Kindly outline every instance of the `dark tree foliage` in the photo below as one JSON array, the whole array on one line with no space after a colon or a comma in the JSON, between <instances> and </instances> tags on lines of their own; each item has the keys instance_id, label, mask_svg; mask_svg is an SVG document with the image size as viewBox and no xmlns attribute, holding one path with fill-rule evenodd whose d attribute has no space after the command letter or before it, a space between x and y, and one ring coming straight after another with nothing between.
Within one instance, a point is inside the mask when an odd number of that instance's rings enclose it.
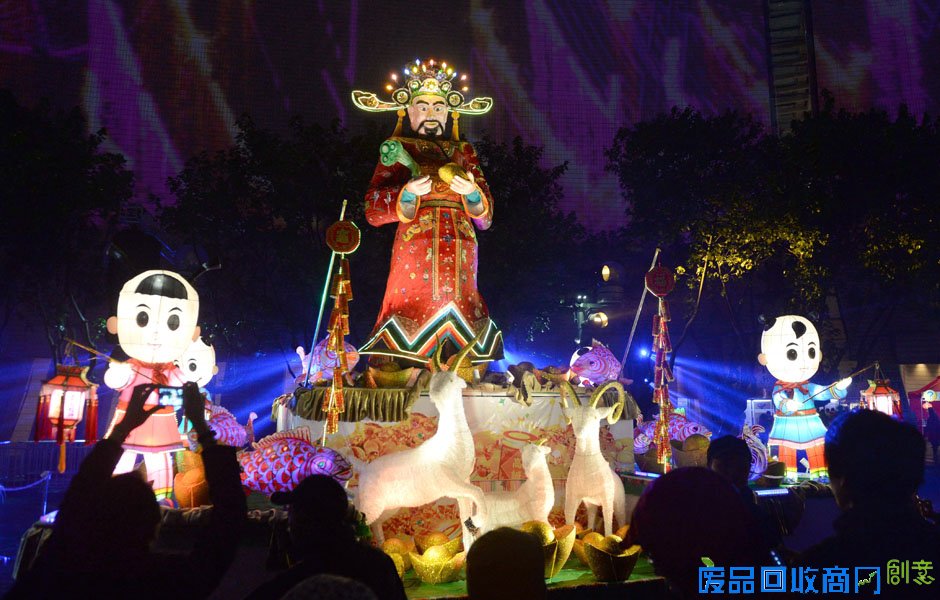
<instances>
[{"instance_id":1,"label":"dark tree foliage","mask_svg":"<svg viewBox=\"0 0 940 600\"><path fill-rule=\"evenodd\" d=\"M204 153L189 160L182 172L169 183L177 202L164 210L161 221L166 230L194 248L201 260L221 263L222 269L206 275L200 286L203 302L201 319L210 333L224 337L228 348L245 352L310 343L331 250L324 243L325 229L339 218L343 198L348 200L346 216L362 224L362 196L370 178L381 139L372 128L364 135L351 138L335 121L330 127L308 125L298 118L291 120L288 137L257 128L246 115L237 121L239 132L233 147L213 154ZM353 282L360 281L377 267L370 260L376 245L367 242L351 257ZM355 288L356 301L351 308L353 315L376 294L369 286ZM376 236L371 230L362 236L367 240Z\"/></svg>"},{"instance_id":2,"label":"dark tree foliage","mask_svg":"<svg viewBox=\"0 0 940 600\"><path fill-rule=\"evenodd\" d=\"M674 345L681 345L689 322L702 315L688 332L690 339L699 338L716 351L714 359L743 365L754 354L759 332L754 319L758 313L819 312L825 329L826 311L838 303L854 321L850 347L830 347L824 369L831 369L847 355L863 365L874 358L868 349L901 306L928 316L940 300L940 243L937 235L936 198L940 196L939 139L936 122L925 117L920 123L902 107L895 119L879 109L863 113L836 111L828 94L821 113L793 123L792 131L780 137L765 133L750 117L731 112L709 118L692 109L678 110L620 130L607 154L609 167L619 178L627 206L629 235L664 248L664 259L687 285L685 309L675 311Z\"/></svg>"},{"instance_id":3,"label":"dark tree foliage","mask_svg":"<svg viewBox=\"0 0 940 600\"><path fill-rule=\"evenodd\" d=\"M35 312L41 313L54 359L60 360L65 336L91 344L103 334L99 323L84 323L81 315L104 314L106 305L105 288L104 250L114 229L122 204L132 196L134 175L126 169L123 155L101 151L106 136L103 130L90 135L86 133L87 123L78 108L65 112L53 112L46 102L32 108L22 107L8 91L0 93L0 180L3 184L0 218L4 231L0 239L0 335L18 310L29 320Z\"/></svg>"},{"instance_id":4,"label":"dark tree foliage","mask_svg":"<svg viewBox=\"0 0 940 600\"><path fill-rule=\"evenodd\" d=\"M475 147L495 202L494 220L490 229L480 233L480 286L493 318L509 340L528 341L551 326L550 314L557 311L559 300L574 292L581 283L586 234L573 213L564 213L558 205L564 193L560 181L568 164L545 168L540 165L543 149L525 144L518 136L511 144L497 142L486 136Z\"/></svg>"},{"instance_id":5,"label":"dark tree foliage","mask_svg":"<svg viewBox=\"0 0 940 600\"><path fill-rule=\"evenodd\" d=\"M782 192L777 169L775 138L766 136L754 118L734 112L708 117L687 107L619 131L607 153L609 169L617 174L627 202L630 232L659 246L693 290L698 289L703 276L725 286L768 264L776 267L773 272L783 274L788 284L785 293L815 300L822 295L817 283L820 272L812 257L826 241L826 234L799 219L790 198Z\"/></svg>"}]
</instances>

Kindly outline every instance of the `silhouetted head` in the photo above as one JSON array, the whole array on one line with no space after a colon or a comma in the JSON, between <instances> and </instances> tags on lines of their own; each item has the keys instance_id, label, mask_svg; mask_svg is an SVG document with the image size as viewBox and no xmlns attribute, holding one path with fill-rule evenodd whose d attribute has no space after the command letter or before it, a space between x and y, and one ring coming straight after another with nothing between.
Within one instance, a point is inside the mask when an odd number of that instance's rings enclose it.
<instances>
[{"instance_id":1,"label":"silhouetted head","mask_svg":"<svg viewBox=\"0 0 940 600\"><path fill-rule=\"evenodd\" d=\"M880 412L869 410L857 410L837 417L830 425L826 435L825 452L831 484L837 502L843 510L860 505L910 502L924 477L925 441L913 426L899 422Z\"/></svg>"},{"instance_id":2,"label":"silhouetted head","mask_svg":"<svg viewBox=\"0 0 940 600\"><path fill-rule=\"evenodd\" d=\"M641 545L650 555L656 573L664 577L687 597L696 597L698 567L702 565L702 557L709 557L717 565L749 566L755 564L762 559L757 525L750 511L730 482L718 474L701 467L688 467L674 470L658 478L647 487L634 510L627 538L628 543Z\"/></svg>"},{"instance_id":3,"label":"silhouetted head","mask_svg":"<svg viewBox=\"0 0 940 600\"><path fill-rule=\"evenodd\" d=\"M89 524L89 554L97 555L103 560L112 560L118 557L132 557L148 552L151 544L155 538L158 526L161 521L161 513L151 486L141 478L138 473L132 472L110 478L100 487L99 504L95 512L94 524Z\"/></svg>"},{"instance_id":4,"label":"silhouetted head","mask_svg":"<svg viewBox=\"0 0 940 600\"><path fill-rule=\"evenodd\" d=\"M358 581L341 576L323 573L309 577L296 585L282 597L282 600L302 600L306 599L327 600L377 600L376 594L366 585Z\"/></svg>"},{"instance_id":5,"label":"silhouetted head","mask_svg":"<svg viewBox=\"0 0 940 600\"><path fill-rule=\"evenodd\" d=\"M311 542L323 542L323 536L330 532L334 533L348 528L349 501L344 488L333 478L323 475L311 475L304 479L291 492L277 492L270 497L273 504L288 505L288 522L291 538L296 543L303 544Z\"/></svg>"},{"instance_id":6,"label":"silhouetted head","mask_svg":"<svg viewBox=\"0 0 940 600\"><path fill-rule=\"evenodd\" d=\"M740 489L747 487L750 472L751 460L751 454L750 449L745 441L734 436L726 435L711 441L707 451L707 464L709 469L723 476Z\"/></svg>"},{"instance_id":7,"label":"silhouetted head","mask_svg":"<svg viewBox=\"0 0 940 600\"><path fill-rule=\"evenodd\" d=\"M537 538L531 534L506 527L502 527L486 533L473 543L467 555L466 567L467 579L467 588L470 598L484 600L500 600L508 598L533 599L545 598L547 592L544 577L544 556L542 547Z\"/></svg>"}]
</instances>

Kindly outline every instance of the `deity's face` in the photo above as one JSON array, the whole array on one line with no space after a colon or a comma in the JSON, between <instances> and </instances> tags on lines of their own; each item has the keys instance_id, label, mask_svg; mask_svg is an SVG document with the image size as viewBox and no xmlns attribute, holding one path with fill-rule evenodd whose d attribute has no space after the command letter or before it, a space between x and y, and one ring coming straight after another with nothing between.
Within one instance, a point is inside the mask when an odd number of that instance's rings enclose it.
<instances>
[{"instance_id":1,"label":"deity's face","mask_svg":"<svg viewBox=\"0 0 940 600\"><path fill-rule=\"evenodd\" d=\"M200 338L191 344L189 348L175 362L183 374L183 379L188 382L194 382L201 388L206 386L218 371L214 347L208 344Z\"/></svg>"},{"instance_id":2,"label":"deity's face","mask_svg":"<svg viewBox=\"0 0 940 600\"><path fill-rule=\"evenodd\" d=\"M430 94L415 96L407 110L411 127L418 135L430 137L438 137L443 136L448 114L446 102L442 97Z\"/></svg>"},{"instance_id":3,"label":"deity's face","mask_svg":"<svg viewBox=\"0 0 940 600\"><path fill-rule=\"evenodd\" d=\"M123 287L119 297L117 315L110 318L107 323L109 332L117 334L120 346L128 356L146 363L167 363L179 358L199 336L199 328L197 324L199 306L198 295L193 287L180 275L167 271L147 271L128 281Z\"/></svg>"},{"instance_id":4,"label":"deity's face","mask_svg":"<svg viewBox=\"0 0 940 600\"><path fill-rule=\"evenodd\" d=\"M776 318L771 327L763 332L761 340L761 353L758 358L759 362L767 367L771 374L780 381L793 383L808 380L817 372L822 357L818 332L808 320L799 316L788 315Z\"/></svg>"}]
</instances>

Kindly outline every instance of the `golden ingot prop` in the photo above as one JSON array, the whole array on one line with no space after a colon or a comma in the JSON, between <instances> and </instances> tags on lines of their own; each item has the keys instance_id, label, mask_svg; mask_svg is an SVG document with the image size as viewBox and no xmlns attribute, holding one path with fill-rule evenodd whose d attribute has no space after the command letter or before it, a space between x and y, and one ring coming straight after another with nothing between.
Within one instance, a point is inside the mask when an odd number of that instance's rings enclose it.
<instances>
[{"instance_id":1,"label":"golden ingot prop","mask_svg":"<svg viewBox=\"0 0 940 600\"><path fill-rule=\"evenodd\" d=\"M397 364L393 363L386 363L378 367L369 366L368 371L378 388L405 388L410 380L415 369L414 367L399 368Z\"/></svg>"},{"instance_id":2,"label":"golden ingot prop","mask_svg":"<svg viewBox=\"0 0 940 600\"><path fill-rule=\"evenodd\" d=\"M703 467L707 467L707 450L710 442L708 438L701 434L692 434L687 439L682 442L675 440L670 440L672 455L678 467L698 466Z\"/></svg>"},{"instance_id":3,"label":"golden ingot prop","mask_svg":"<svg viewBox=\"0 0 940 600\"><path fill-rule=\"evenodd\" d=\"M458 552L462 542L459 537L444 544L435 545L430 547L422 554L411 552L407 553L417 576L424 583L433 584L448 583L461 578L461 574L466 562L466 552L462 551Z\"/></svg>"},{"instance_id":4,"label":"golden ingot prop","mask_svg":"<svg viewBox=\"0 0 940 600\"><path fill-rule=\"evenodd\" d=\"M452 540L443 532L435 531L419 535L416 535L414 541L418 552L422 554L432 547L440 545L445 545L451 543L457 543L457 547L451 546L451 556L459 550L459 540Z\"/></svg>"},{"instance_id":5,"label":"golden ingot prop","mask_svg":"<svg viewBox=\"0 0 940 600\"><path fill-rule=\"evenodd\" d=\"M409 540L403 540L399 538L389 538L382 546L383 551L394 559L396 555L402 560L402 569L399 574L400 576L412 568L409 553L415 551L415 545L413 541ZM399 567L396 562L396 569Z\"/></svg>"},{"instance_id":6,"label":"golden ingot prop","mask_svg":"<svg viewBox=\"0 0 940 600\"><path fill-rule=\"evenodd\" d=\"M768 488L779 487L786 474L786 464L779 461L771 461L764 472L755 484L759 487L764 487Z\"/></svg>"},{"instance_id":7,"label":"golden ingot prop","mask_svg":"<svg viewBox=\"0 0 940 600\"><path fill-rule=\"evenodd\" d=\"M659 462L657 446L655 443L650 443L648 450L644 453L635 455L635 461L642 471L661 474L665 473L665 466Z\"/></svg>"},{"instance_id":8,"label":"golden ingot prop","mask_svg":"<svg viewBox=\"0 0 940 600\"><path fill-rule=\"evenodd\" d=\"M576 540L576 531L574 525L566 525L557 529L552 529L548 523L537 521L529 521L520 526L521 530L531 534L538 538L543 547L545 565L544 566L544 578L549 579L556 576L568 561Z\"/></svg>"},{"instance_id":9,"label":"golden ingot prop","mask_svg":"<svg viewBox=\"0 0 940 600\"><path fill-rule=\"evenodd\" d=\"M611 552L588 543L584 544L585 561L596 579L603 582L624 581L628 579L636 564L641 551L641 546L634 545L625 550L621 550L618 542L604 542L612 550L616 547L615 551ZM610 535L607 539L615 537Z\"/></svg>"},{"instance_id":10,"label":"golden ingot prop","mask_svg":"<svg viewBox=\"0 0 940 600\"><path fill-rule=\"evenodd\" d=\"M407 557L407 555L403 555L396 553L387 553L392 560L399 578L403 579L405 572L409 569L405 568L406 560L410 563L410 558Z\"/></svg>"}]
</instances>

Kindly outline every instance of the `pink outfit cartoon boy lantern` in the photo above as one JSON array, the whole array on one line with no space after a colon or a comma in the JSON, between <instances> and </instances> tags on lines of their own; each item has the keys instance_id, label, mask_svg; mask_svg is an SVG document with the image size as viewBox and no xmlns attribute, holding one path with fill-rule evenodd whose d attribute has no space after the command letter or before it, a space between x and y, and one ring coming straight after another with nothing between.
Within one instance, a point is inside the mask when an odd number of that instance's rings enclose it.
<instances>
[{"instance_id":1,"label":"pink outfit cartoon boy lantern","mask_svg":"<svg viewBox=\"0 0 940 600\"><path fill-rule=\"evenodd\" d=\"M146 384L171 387L181 387L185 380L181 371L174 363L200 335L197 323L199 304L197 291L180 275L167 271L153 270L139 274L124 285L120 293L116 315L107 320L108 331L117 334L120 346L130 358L125 362L111 362L103 379L107 386L120 391L119 402L109 429L122 420L135 385ZM151 415L144 424L133 430L124 443L125 452L115 469L115 473L132 471L138 453L143 455L148 478L152 480L155 493L158 498L168 497L172 489L173 474L171 454L182 448L176 415L176 407L164 406ZM144 406L153 406L160 403L159 393L154 391Z\"/></svg>"}]
</instances>

